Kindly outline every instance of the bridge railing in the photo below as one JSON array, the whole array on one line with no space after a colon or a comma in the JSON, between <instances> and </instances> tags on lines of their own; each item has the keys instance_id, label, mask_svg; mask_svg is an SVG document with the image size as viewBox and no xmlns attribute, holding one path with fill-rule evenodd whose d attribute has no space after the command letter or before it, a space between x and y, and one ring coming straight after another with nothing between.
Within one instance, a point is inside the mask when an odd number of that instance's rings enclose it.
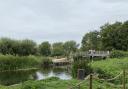
<instances>
[{"instance_id":1,"label":"bridge railing","mask_svg":"<svg viewBox=\"0 0 128 89\"><path fill-rule=\"evenodd\" d=\"M75 56L79 55L88 57L89 56L109 56L110 54L110 52L108 51L84 51L86 52L82 52L74 53L73 56Z\"/></svg>"}]
</instances>

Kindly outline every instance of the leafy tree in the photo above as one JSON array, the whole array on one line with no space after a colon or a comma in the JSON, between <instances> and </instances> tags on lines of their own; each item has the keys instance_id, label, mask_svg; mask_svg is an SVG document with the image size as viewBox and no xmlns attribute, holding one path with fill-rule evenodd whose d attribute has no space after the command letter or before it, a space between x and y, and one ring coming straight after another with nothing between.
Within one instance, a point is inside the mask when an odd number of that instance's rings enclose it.
<instances>
[{"instance_id":1,"label":"leafy tree","mask_svg":"<svg viewBox=\"0 0 128 89\"><path fill-rule=\"evenodd\" d=\"M46 41L46 42L41 43L39 46L39 51L41 55L47 56L51 55L51 44L50 43Z\"/></svg>"},{"instance_id":2,"label":"leafy tree","mask_svg":"<svg viewBox=\"0 0 128 89\"><path fill-rule=\"evenodd\" d=\"M56 42L58 43L53 43L52 48L52 56L60 56L64 55L64 50L63 43L61 42Z\"/></svg>"},{"instance_id":3,"label":"leafy tree","mask_svg":"<svg viewBox=\"0 0 128 89\"><path fill-rule=\"evenodd\" d=\"M83 39L82 40L82 47L81 48L83 51L93 49L97 50L101 49L101 43L100 39L101 41L100 33L97 31L94 31L90 32L84 35Z\"/></svg>"},{"instance_id":4,"label":"leafy tree","mask_svg":"<svg viewBox=\"0 0 128 89\"><path fill-rule=\"evenodd\" d=\"M8 38L1 38L0 41L0 52L3 54L14 54L14 48L13 50L14 46L14 45L16 41L13 40Z\"/></svg>"},{"instance_id":5,"label":"leafy tree","mask_svg":"<svg viewBox=\"0 0 128 89\"><path fill-rule=\"evenodd\" d=\"M123 23L119 22L117 22L113 24L105 24L105 25L101 27L101 32L102 42L104 49L109 50L114 50L112 49L121 50L126 50L124 51L128 50L128 21L127 21Z\"/></svg>"},{"instance_id":6,"label":"leafy tree","mask_svg":"<svg viewBox=\"0 0 128 89\"><path fill-rule=\"evenodd\" d=\"M71 54L69 53L76 52L77 51L79 44L78 45L75 41L71 40L72 41L66 41L64 44L64 50L65 54L67 57L68 59L68 56Z\"/></svg>"},{"instance_id":7,"label":"leafy tree","mask_svg":"<svg viewBox=\"0 0 128 89\"><path fill-rule=\"evenodd\" d=\"M23 40L20 42L18 54L22 56L31 55L35 54L37 50L36 47L36 43L31 40L25 39L27 40Z\"/></svg>"}]
</instances>

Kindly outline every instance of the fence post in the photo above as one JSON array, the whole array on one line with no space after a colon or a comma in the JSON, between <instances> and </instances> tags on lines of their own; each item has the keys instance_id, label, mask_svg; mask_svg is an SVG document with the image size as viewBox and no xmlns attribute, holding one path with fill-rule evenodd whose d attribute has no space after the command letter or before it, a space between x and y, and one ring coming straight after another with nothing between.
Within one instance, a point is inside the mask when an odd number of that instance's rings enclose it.
<instances>
[{"instance_id":1,"label":"fence post","mask_svg":"<svg viewBox=\"0 0 128 89\"><path fill-rule=\"evenodd\" d=\"M123 69L123 89L126 89L125 82L125 69Z\"/></svg>"},{"instance_id":2,"label":"fence post","mask_svg":"<svg viewBox=\"0 0 128 89\"><path fill-rule=\"evenodd\" d=\"M89 89L92 89L92 74L90 74L90 78Z\"/></svg>"},{"instance_id":3,"label":"fence post","mask_svg":"<svg viewBox=\"0 0 128 89\"><path fill-rule=\"evenodd\" d=\"M78 85L78 89L80 89L80 85Z\"/></svg>"}]
</instances>

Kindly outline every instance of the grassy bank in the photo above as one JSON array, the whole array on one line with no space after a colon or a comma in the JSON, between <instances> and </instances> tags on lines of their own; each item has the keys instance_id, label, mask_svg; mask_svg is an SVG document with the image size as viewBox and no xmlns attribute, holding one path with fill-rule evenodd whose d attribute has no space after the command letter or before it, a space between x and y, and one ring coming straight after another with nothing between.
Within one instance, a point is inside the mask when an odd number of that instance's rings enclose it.
<instances>
[{"instance_id":1,"label":"grassy bank","mask_svg":"<svg viewBox=\"0 0 128 89\"><path fill-rule=\"evenodd\" d=\"M127 69L128 69L128 57L124 58L117 58L119 59L116 58L103 60L99 61L96 61L92 63L92 67L94 71L95 72L96 72L102 75L103 74L104 75L108 75L110 77L114 77L121 72L124 68Z\"/></svg>"},{"instance_id":2,"label":"grassy bank","mask_svg":"<svg viewBox=\"0 0 128 89\"><path fill-rule=\"evenodd\" d=\"M51 62L51 60L49 58L40 56L20 56L6 55L0 55L0 71L8 71L12 70L10 71L17 70L21 70L32 69L37 68L41 66L49 65Z\"/></svg>"},{"instance_id":3,"label":"grassy bank","mask_svg":"<svg viewBox=\"0 0 128 89\"><path fill-rule=\"evenodd\" d=\"M27 81L21 84L10 86L6 87L8 86L0 86L0 89L68 89L68 88L73 86L79 83L81 81L79 80L74 79L68 80L61 80L57 78L51 78L47 79L38 81L30 80L32 81ZM112 78L118 75L122 70L124 67L127 71L128 67L128 64L127 66L128 61L128 57L124 58L117 58L119 59L115 58L109 59L97 61L95 61L92 63L92 67L93 71L99 74L100 78L108 78L106 79ZM105 82L101 81L93 80L93 88L96 89L121 89L120 84L122 83L112 82ZM88 87L89 81L87 81L82 84L81 83L81 88L79 89L88 89ZM116 79L116 81L120 81L121 80ZM124 63L124 65L121 64ZM128 83L127 86L128 88Z\"/></svg>"},{"instance_id":4,"label":"grassy bank","mask_svg":"<svg viewBox=\"0 0 128 89\"><path fill-rule=\"evenodd\" d=\"M61 80L57 78L51 78L47 79L39 81L29 81L25 82L22 84L11 86L7 87L3 86L0 86L0 89L66 89L70 88L75 85L79 83L80 81L75 79L69 80ZM112 87L105 82L97 81L93 81L93 88L96 89L119 89L116 87ZM88 89L88 82L90 81L85 81L82 85L81 83L81 88L79 89Z\"/></svg>"},{"instance_id":5,"label":"grassy bank","mask_svg":"<svg viewBox=\"0 0 128 89\"><path fill-rule=\"evenodd\" d=\"M31 56L21 56L23 57L19 56L5 55L0 55L0 71L15 70L21 69L32 68L36 68L38 64L38 62L36 58L37 57Z\"/></svg>"}]
</instances>

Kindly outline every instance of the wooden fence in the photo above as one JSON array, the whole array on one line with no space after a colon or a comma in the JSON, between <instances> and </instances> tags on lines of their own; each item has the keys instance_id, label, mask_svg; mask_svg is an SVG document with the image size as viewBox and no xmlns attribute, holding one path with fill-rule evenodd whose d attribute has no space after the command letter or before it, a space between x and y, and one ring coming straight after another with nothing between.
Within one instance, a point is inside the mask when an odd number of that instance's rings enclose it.
<instances>
[{"instance_id":1,"label":"wooden fence","mask_svg":"<svg viewBox=\"0 0 128 89\"><path fill-rule=\"evenodd\" d=\"M128 75L128 72L125 70L121 71L116 77L109 79L100 79L98 76L98 74L92 74L88 75L85 79L74 86L69 87L68 89L84 89L80 87L82 86L81 85L85 83L86 82L90 83L89 84L88 88L84 88L87 89L93 89L93 82L94 80L98 80L102 81L107 82L114 80L120 77L120 76L124 76L122 78L123 81L121 85L119 85L115 86L114 84L110 83L107 84L111 86L111 87L118 87L118 89L124 89L128 89L128 87L126 88L126 78L127 80L126 75ZM85 86L87 86L86 84ZM114 88L110 88L112 89Z\"/></svg>"}]
</instances>

